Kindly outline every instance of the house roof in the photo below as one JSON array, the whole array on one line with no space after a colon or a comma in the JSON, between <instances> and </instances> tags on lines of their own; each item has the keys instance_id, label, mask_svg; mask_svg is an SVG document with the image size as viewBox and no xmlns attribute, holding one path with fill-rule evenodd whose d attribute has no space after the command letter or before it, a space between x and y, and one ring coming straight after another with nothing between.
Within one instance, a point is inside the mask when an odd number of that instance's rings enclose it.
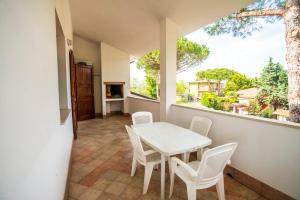
<instances>
[{"instance_id":1,"label":"house roof","mask_svg":"<svg viewBox=\"0 0 300 200\"><path fill-rule=\"evenodd\" d=\"M257 88L250 88L248 89L240 90L236 93L238 93L239 98L254 99L257 95L259 91L259 89Z\"/></svg>"},{"instance_id":2,"label":"house roof","mask_svg":"<svg viewBox=\"0 0 300 200\"><path fill-rule=\"evenodd\" d=\"M233 12L237 11L253 2L252 0L198 0L118 0L96 0L92 1L72 0L70 4L72 16L73 28L75 34L87 39L98 42L104 42L129 54L135 57L141 56L159 47L160 43L160 24L163 19L167 18L173 22L178 26L179 32L178 37L186 35L223 17L228 15Z\"/></svg>"},{"instance_id":3,"label":"house roof","mask_svg":"<svg viewBox=\"0 0 300 200\"><path fill-rule=\"evenodd\" d=\"M289 117L289 111L287 110L282 109L278 109L274 112L273 113L274 115L278 115L286 117Z\"/></svg>"}]
</instances>

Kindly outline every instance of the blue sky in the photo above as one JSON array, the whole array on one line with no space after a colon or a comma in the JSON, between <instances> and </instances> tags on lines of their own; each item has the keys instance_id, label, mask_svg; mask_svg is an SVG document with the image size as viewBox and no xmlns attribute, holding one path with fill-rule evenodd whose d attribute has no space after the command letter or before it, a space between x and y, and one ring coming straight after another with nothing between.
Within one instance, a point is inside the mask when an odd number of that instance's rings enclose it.
<instances>
[{"instance_id":1,"label":"blue sky","mask_svg":"<svg viewBox=\"0 0 300 200\"><path fill-rule=\"evenodd\" d=\"M266 24L262 21L263 28L260 32L256 32L246 38L236 38L230 35L210 36L200 29L186 36L190 40L198 43L207 45L210 50L210 55L203 63L177 75L177 80L191 81L195 80L195 75L198 71L211 68L226 67L237 71L248 76L253 77L259 76L263 67L267 64L268 59L270 56L274 58L274 61L279 62L286 67L285 55L286 51L285 42L285 28L282 20L272 24ZM131 67L131 78L136 78L143 81L144 74L142 70L137 70L134 64Z\"/></svg>"}]
</instances>

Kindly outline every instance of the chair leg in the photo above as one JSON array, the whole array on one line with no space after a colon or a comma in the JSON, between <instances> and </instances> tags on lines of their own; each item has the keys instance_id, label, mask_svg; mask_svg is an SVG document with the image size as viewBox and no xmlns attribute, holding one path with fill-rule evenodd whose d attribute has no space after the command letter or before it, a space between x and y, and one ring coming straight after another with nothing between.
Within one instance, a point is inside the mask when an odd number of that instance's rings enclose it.
<instances>
[{"instance_id":1,"label":"chair leg","mask_svg":"<svg viewBox=\"0 0 300 200\"><path fill-rule=\"evenodd\" d=\"M199 149L197 152L197 160L200 161L203 153L203 149Z\"/></svg>"},{"instance_id":2,"label":"chair leg","mask_svg":"<svg viewBox=\"0 0 300 200\"><path fill-rule=\"evenodd\" d=\"M170 199L173 193L174 183L175 175L174 170L172 167L170 174L170 186L169 197Z\"/></svg>"},{"instance_id":3,"label":"chair leg","mask_svg":"<svg viewBox=\"0 0 300 200\"><path fill-rule=\"evenodd\" d=\"M185 152L187 153L183 153L181 157L182 157L182 159L185 163L189 162L190 152Z\"/></svg>"},{"instance_id":4,"label":"chair leg","mask_svg":"<svg viewBox=\"0 0 300 200\"><path fill-rule=\"evenodd\" d=\"M224 181L223 176L222 176L216 186L217 190L218 198L220 200L225 200L225 196L224 185Z\"/></svg>"},{"instance_id":5,"label":"chair leg","mask_svg":"<svg viewBox=\"0 0 300 200\"><path fill-rule=\"evenodd\" d=\"M187 187L188 200L196 200L196 188L192 185L188 184L186 185Z\"/></svg>"},{"instance_id":6,"label":"chair leg","mask_svg":"<svg viewBox=\"0 0 300 200\"><path fill-rule=\"evenodd\" d=\"M151 177L154 166L155 165L151 164L147 163L145 167L144 183L143 188L143 194L146 194L147 192Z\"/></svg>"},{"instance_id":7,"label":"chair leg","mask_svg":"<svg viewBox=\"0 0 300 200\"><path fill-rule=\"evenodd\" d=\"M133 156L132 164L131 175L132 176L134 176L136 171L137 165L137 161L135 156Z\"/></svg>"}]
</instances>

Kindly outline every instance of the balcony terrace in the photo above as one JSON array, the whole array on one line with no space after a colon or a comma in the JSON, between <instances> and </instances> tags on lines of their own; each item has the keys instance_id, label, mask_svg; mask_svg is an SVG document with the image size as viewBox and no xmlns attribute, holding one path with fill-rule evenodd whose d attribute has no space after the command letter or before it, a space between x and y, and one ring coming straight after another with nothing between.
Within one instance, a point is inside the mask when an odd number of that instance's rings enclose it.
<instances>
[{"instance_id":1,"label":"balcony terrace","mask_svg":"<svg viewBox=\"0 0 300 200\"><path fill-rule=\"evenodd\" d=\"M203 116L211 119L213 123L209 136L213 147L230 142L238 142L238 147L225 171L225 191L227 199L300 199L300 124L269 120L200 108L188 107L176 104L176 39L183 36L248 5L252 0L144 0L107 0L88 1L76 0L34 0L22 1L0 0L1 51L0 56L2 63L0 69L1 82L0 123L0 200L67 200L152 199L156 200L160 198L160 171L154 171L147 195L142 195L143 168L139 167L135 176L130 178L132 152L124 124L131 124L130 114L139 111L149 111L153 114L154 120L168 122L187 129L193 116ZM130 95L130 61L160 47L160 102ZM174 195L172 199L187 199L185 185L176 178ZM204 190L198 190L197 199L217 199L216 192L214 187ZM107 91L105 86L107 82L121 84L119 98L106 98L113 96L113 91ZM80 117L91 120L79 122L76 141L77 120ZM166 194L168 192L169 180L167 172ZM120 112L123 116L110 116Z\"/></svg>"},{"instance_id":2,"label":"balcony terrace","mask_svg":"<svg viewBox=\"0 0 300 200\"><path fill-rule=\"evenodd\" d=\"M130 176L132 157L132 148L124 126L132 124L130 117L118 116L113 116L107 119L97 119L80 122L78 131L79 137L74 143L72 157L72 163L70 181L69 200L139 200L155 200L160 198L160 170L154 171L151 180L147 195L142 195L142 190L144 175L144 169L140 165L134 178ZM232 177L225 175L225 187L226 199L231 200L247 199L252 200L261 200L265 199L255 192L235 180ZM188 198L187 197L185 184L180 179L176 179L174 195L170 198L176 200ZM197 195L199 199L208 200L213 199L217 199L216 187L212 187L206 190L199 190ZM169 177L167 177L167 190L169 186Z\"/></svg>"}]
</instances>

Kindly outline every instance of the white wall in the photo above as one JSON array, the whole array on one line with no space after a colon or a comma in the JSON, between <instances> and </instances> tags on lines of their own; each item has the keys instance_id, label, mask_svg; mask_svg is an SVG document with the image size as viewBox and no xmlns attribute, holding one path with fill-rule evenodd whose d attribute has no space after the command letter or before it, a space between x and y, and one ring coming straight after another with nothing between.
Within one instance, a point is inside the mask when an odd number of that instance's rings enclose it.
<instances>
[{"instance_id":1,"label":"white wall","mask_svg":"<svg viewBox=\"0 0 300 200\"><path fill-rule=\"evenodd\" d=\"M189 127L192 117L198 115L210 118L213 122L212 128L209 136L213 141L213 146L215 146L234 141L238 142L239 145L232 159L232 166L237 169L297 199L300 199L300 191L299 187L300 183L300 125L293 127L274 122L268 122L271 120L256 120L245 117L239 117L234 114L224 113L216 111L208 111L191 108L175 105L173 105L171 111L173 117L172 122L186 128Z\"/></svg>"},{"instance_id":2,"label":"white wall","mask_svg":"<svg viewBox=\"0 0 300 200\"><path fill-rule=\"evenodd\" d=\"M100 58L100 43L93 42L76 35L75 34L73 43L74 45L74 52L75 62L86 61L90 62L93 64L93 68L94 90L94 95L95 113L101 113L102 108L101 103L101 79Z\"/></svg>"},{"instance_id":3,"label":"white wall","mask_svg":"<svg viewBox=\"0 0 300 200\"><path fill-rule=\"evenodd\" d=\"M0 200L12 200L16 199L29 200L41 199L48 200L54 200L63 199L64 191L72 140L72 119L70 115L64 125L60 125L60 120L58 88L58 75L56 47L55 6L66 38L72 39L71 17L67 0L46 0L42 1L38 0L19 1L15 0L1 0L0 5L0 45L0 58L1 62L0 73L0 89L1 93L0 104L1 113L0 118L0 169L1 173L0 184ZM70 98L70 85L68 80L68 97ZM67 60L67 73L69 81L68 58Z\"/></svg>"},{"instance_id":4,"label":"white wall","mask_svg":"<svg viewBox=\"0 0 300 200\"><path fill-rule=\"evenodd\" d=\"M143 111L147 111L152 113L153 115L153 120L155 121L159 121L160 119L160 104L158 101L150 100L147 99L134 96L129 96L129 113L132 114L136 112Z\"/></svg>"},{"instance_id":5,"label":"white wall","mask_svg":"<svg viewBox=\"0 0 300 200\"><path fill-rule=\"evenodd\" d=\"M102 79L102 102L105 102L105 87L104 82L110 81L113 82L125 82L124 89L124 99L125 97L124 106L124 113L128 113L128 102L127 95L129 94L130 88L130 58L129 54L126 53L108 45L108 44L102 42L101 45L101 69L102 75L101 73ZM103 103L102 106L103 115L107 114L106 113L106 103Z\"/></svg>"}]
</instances>

